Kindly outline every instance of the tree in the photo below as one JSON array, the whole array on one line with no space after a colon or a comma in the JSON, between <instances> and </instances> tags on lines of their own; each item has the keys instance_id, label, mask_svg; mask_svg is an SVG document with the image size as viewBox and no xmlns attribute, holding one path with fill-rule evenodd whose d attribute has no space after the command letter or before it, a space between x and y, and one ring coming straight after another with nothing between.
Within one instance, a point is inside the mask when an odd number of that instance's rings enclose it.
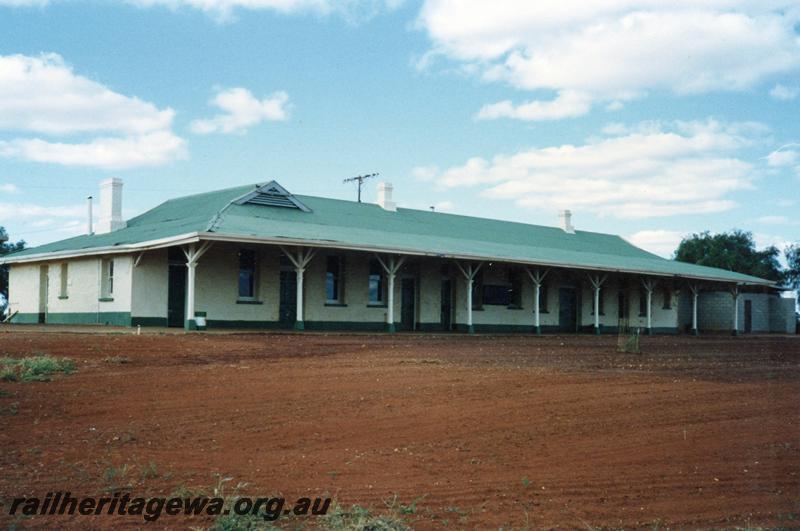
<instances>
[{"instance_id":1,"label":"tree","mask_svg":"<svg viewBox=\"0 0 800 531\"><path fill-rule=\"evenodd\" d=\"M785 256L787 263L787 269L785 273L785 282L787 286L796 290L799 302L800 300L800 243L796 243L786 247L785 252Z\"/></svg>"},{"instance_id":2,"label":"tree","mask_svg":"<svg viewBox=\"0 0 800 531\"><path fill-rule=\"evenodd\" d=\"M15 243L9 242L7 233L4 227L0 226L0 256L25 249L25 243L23 239ZM0 299L7 300L8 294L8 276L9 274L7 265L0 265Z\"/></svg>"},{"instance_id":3,"label":"tree","mask_svg":"<svg viewBox=\"0 0 800 531\"><path fill-rule=\"evenodd\" d=\"M777 247L771 246L761 251L757 250L751 233L739 230L735 230L729 233L712 234L707 231L684 238L679 245L675 253L675 260L706 266L715 267L779 282L784 281L784 275L779 260L780 252Z\"/></svg>"}]
</instances>

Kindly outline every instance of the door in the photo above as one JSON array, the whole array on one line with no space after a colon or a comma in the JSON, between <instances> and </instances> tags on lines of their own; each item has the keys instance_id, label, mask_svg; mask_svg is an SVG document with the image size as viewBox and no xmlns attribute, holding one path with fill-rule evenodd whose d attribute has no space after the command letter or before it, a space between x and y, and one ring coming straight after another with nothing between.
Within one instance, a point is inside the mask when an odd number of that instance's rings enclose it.
<instances>
[{"instance_id":1,"label":"door","mask_svg":"<svg viewBox=\"0 0 800 531\"><path fill-rule=\"evenodd\" d=\"M451 279L443 279L441 283L441 304L440 321L442 329L446 331L450 331L452 322L452 304Z\"/></svg>"},{"instance_id":2,"label":"door","mask_svg":"<svg viewBox=\"0 0 800 531\"><path fill-rule=\"evenodd\" d=\"M48 265L40 265L39 302L38 323L45 323L48 309L49 283L49 269Z\"/></svg>"},{"instance_id":3,"label":"door","mask_svg":"<svg viewBox=\"0 0 800 531\"><path fill-rule=\"evenodd\" d=\"M168 281L168 314L167 318L169 327L184 327L186 299L186 280L187 268L185 264L176 263L170 262L169 266Z\"/></svg>"},{"instance_id":4,"label":"door","mask_svg":"<svg viewBox=\"0 0 800 531\"><path fill-rule=\"evenodd\" d=\"M401 320L399 328L401 330L414 330L415 306L415 281L411 278L405 278L401 280Z\"/></svg>"},{"instance_id":5,"label":"door","mask_svg":"<svg viewBox=\"0 0 800 531\"><path fill-rule=\"evenodd\" d=\"M752 300L744 300L744 333L752 333Z\"/></svg>"},{"instance_id":6,"label":"door","mask_svg":"<svg viewBox=\"0 0 800 531\"><path fill-rule=\"evenodd\" d=\"M559 288L559 331L572 332L577 331L577 296L575 288Z\"/></svg>"},{"instance_id":7,"label":"door","mask_svg":"<svg viewBox=\"0 0 800 531\"><path fill-rule=\"evenodd\" d=\"M281 270L280 275L279 317L280 327L289 329L293 328L296 320L297 308L297 297L296 289L297 283L295 271L291 271Z\"/></svg>"}]
</instances>

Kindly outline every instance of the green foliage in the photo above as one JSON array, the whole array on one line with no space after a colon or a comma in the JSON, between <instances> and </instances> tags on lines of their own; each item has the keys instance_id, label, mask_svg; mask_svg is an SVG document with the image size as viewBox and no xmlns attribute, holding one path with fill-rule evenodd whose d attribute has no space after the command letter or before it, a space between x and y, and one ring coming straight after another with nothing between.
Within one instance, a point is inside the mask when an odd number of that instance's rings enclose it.
<instances>
[{"instance_id":1,"label":"green foliage","mask_svg":"<svg viewBox=\"0 0 800 531\"><path fill-rule=\"evenodd\" d=\"M75 363L70 358L57 358L44 354L18 359L8 357L0 359L0 379L7 381L13 381L20 380L28 382L31 381L49 381L52 374L59 373L70 374L75 371Z\"/></svg>"},{"instance_id":2,"label":"green foliage","mask_svg":"<svg viewBox=\"0 0 800 531\"><path fill-rule=\"evenodd\" d=\"M788 266L785 275L785 282L787 286L796 290L798 298L800 300L800 243L796 243L789 246L785 249L785 256Z\"/></svg>"},{"instance_id":3,"label":"green foliage","mask_svg":"<svg viewBox=\"0 0 800 531\"><path fill-rule=\"evenodd\" d=\"M0 256L25 249L25 240L21 240L15 243L9 242L7 233L4 227L0 226ZM8 296L8 265L0 265L0 292L6 299Z\"/></svg>"},{"instance_id":4,"label":"green foliage","mask_svg":"<svg viewBox=\"0 0 800 531\"><path fill-rule=\"evenodd\" d=\"M757 250L751 233L739 230L735 230L729 233L712 234L707 231L684 238L675 252L675 259L678 261L719 268L775 281L783 281L783 273L778 259L781 253L775 246L771 246L761 251Z\"/></svg>"}]
</instances>

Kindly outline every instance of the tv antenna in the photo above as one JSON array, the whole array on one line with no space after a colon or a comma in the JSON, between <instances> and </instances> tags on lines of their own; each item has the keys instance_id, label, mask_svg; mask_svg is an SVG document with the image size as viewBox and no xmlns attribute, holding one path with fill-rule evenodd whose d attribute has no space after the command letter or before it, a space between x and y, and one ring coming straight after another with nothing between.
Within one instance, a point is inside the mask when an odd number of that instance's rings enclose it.
<instances>
[{"instance_id":1,"label":"tv antenna","mask_svg":"<svg viewBox=\"0 0 800 531\"><path fill-rule=\"evenodd\" d=\"M370 174L366 174L344 179L343 183L358 182L358 194L357 198L359 203L361 202L361 192L362 186L365 180L375 177L379 175L379 173L374 173Z\"/></svg>"}]
</instances>

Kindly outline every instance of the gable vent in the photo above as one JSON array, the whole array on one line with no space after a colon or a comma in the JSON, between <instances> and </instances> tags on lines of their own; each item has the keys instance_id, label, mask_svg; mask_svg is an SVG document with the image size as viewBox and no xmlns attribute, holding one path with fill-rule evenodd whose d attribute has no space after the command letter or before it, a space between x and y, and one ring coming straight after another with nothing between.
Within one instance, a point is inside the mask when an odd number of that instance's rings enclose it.
<instances>
[{"instance_id":1,"label":"gable vent","mask_svg":"<svg viewBox=\"0 0 800 531\"><path fill-rule=\"evenodd\" d=\"M271 207L291 208L300 210L306 212L310 212L311 210L275 181L259 186L253 191L246 194L235 201L236 204L252 204Z\"/></svg>"}]
</instances>

